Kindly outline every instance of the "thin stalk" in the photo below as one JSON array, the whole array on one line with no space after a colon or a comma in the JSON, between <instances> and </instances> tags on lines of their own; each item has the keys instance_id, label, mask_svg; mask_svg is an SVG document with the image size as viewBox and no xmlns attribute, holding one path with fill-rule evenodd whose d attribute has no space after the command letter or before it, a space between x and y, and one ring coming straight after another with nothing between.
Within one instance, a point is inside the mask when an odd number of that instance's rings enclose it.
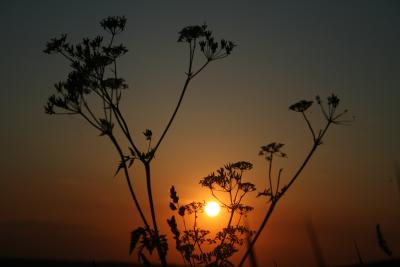
<instances>
[{"instance_id":1,"label":"thin stalk","mask_svg":"<svg viewBox=\"0 0 400 267\"><path fill-rule=\"evenodd\" d=\"M295 174L288 184L286 189L290 189L289 188L294 182L298 177L304 168L307 164L313 154L319 145L321 145L321 141L329 127L331 123L329 120L324 129L325 130L322 130L319 136L314 142L313 146L302 165L301 166ZM285 192L282 192L282 196L286 191L285 189Z\"/></svg>"},{"instance_id":2,"label":"thin stalk","mask_svg":"<svg viewBox=\"0 0 400 267\"><path fill-rule=\"evenodd\" d=\"M171 117L165 129L153 150L154 152L155 153L165 136L169 129L178 111L184 96L191 78L192 77L188 76L183 87L179 100ZM190 69L189 72L190 74Z\"/></svg>"},{"instance_id":3,"label":"thin stalk","mask_svg":"<svg viewBox=\"0 0 400 267\"><path fill-rule=\"evenodd\" d=\"M217 196L213 191L212 189L211 192L211 193L214 198L225 207L228 208L229 206L227 204L220 200L221 199L217 197Z\"/></svg>"},{"instance_id":4,"label":"thin stalk","mask_svg":"<svg viewBox=\"0 0 400 267\"><path fill-rule=\"evenodd\" d=\"M316 140L316 136L311 124L309 120L305 114L304 112L301 112L303 116L303 117L305 120L308 126L309 130L310 130L313 137L314 142Z\"/></svg>"},{"instance_id":5,"label":"thin stalk","mask_svg":"<svg viewBox=\"0 0 400 267\"><path fill-rule=\"evenodd\" d=\"M273 197L268 211L265 216L255 236L251 241L251 242L248 247L238 266L241 267L244 263L246 259L249 255L261 233L265 227L278 201L288 190L299 176L311 158L317 148L321 143L321 141L323 137L328 129L331 123L331 122L329 119L325 127L321 132L315 141L310 151L300 167L294 175L286 187L286 189L281 193L280 197L275 199Z\"/></svg>"},{"instance_id":6,"label":"thin stalk","mask_svg":"<svg viewBox=\"0 0 400 267\"><path fill-rule=\"evenodd\" d=\"M231 225L234 213L234 209L232 209L229 220L227 228L228 229ZM220 247L224 244L226 237L227 233L225 233L219 245ZM223 259L218 259L217 257L216 262L216 266L217 266L221 265L217 262L220 260L221 260L221 264Z\"/></svg>"},{"instance_id":7,"label":"thin stalk","mask_svg":"<svg viewBox=\"0 0 400 267\"><path fill-rule=\"evenodd\" d=\"M268 169L268 176L270 187L271 196L272 200L274 198L274 194L272 184L272 179L271 175L272 167L273 154L271 151L270 156L270 157Z\"/></svg>"},{"instance_id":8,"label":"thin stalk","mask_svg":"<svg viewBox=\"0 0 400 267\"><path fill-rule=\"evenodd\" d=\"M192 56L189 64L189 68L186 80L183 87L180 97L173 113L165 129L157 143L153 150L155 155L155 153L163 140L169 129L179 109L187 89L190 82L194 77L198 74L208 65L209 61L208 61L193 74L192 73L192 63L193 59Z\"/></svg>"},{"instance_id":9,"label":"thin stalk","mask_svg":"<svg viewBox=\"0 0 400 267\"><path fill-rule=\"evenodd\" d=\"M278 175L277 183L275 195L277 196L279 192L280 179L281 177L282 169L280 169Z\"/></svg>"},{"instance_id":10,"label":"thin stalk","mask_svg":"<svg viewBox=\"0 0 400 267\"><path fill-rule=\"evenodd\" d=\"M231 208L231 212L229 220L226 228L229 229L230 225L231 226L235 210L234 203L231 203L232 207ZM227 233L225 233L219 245L220 246L222 246L224 244L226 237ZM218 258L216 261L218 267L219 264L218 263Z\"/></svg>"},{"instance_id":11,"label":"thin stalk","mask_svg":"<svg viewBox=\"0 0 400 267\"><path fill-rule=\"evenodd\" d=\"M134 143L130 133L129 128L119 108L118 103L116 106L113 102L113 101L108 93L107 94L106 88L103 88L103 93L107 100L114 114L119 126L131 145L133 149L140 159L141 155L140 151L136 146ZM102 96L98 94L101 98Z\"/></svg>"},{"instance_id":12,"label":"thin stalk","mask_svg":"<svg viewBox=\"0 0 400 267\"><path fill-rule=\"evenodd\" d=\"M125 176L128 186L129 190L134 202L137 209L139 213L141 218L147 229L150 229L149 225L146 219L135 194L131 183L129 173L126 164L124 164L123 167L124 172ZM114 134L108 134L109 137L116 148L120 156L122 162L123 160L124 162L124 155L116 139L113 135Z\"/></svg>"},{"instance_id":13,"label":"thin stalk","mask_svg":"<svg viewBox=\"0 0 400 267\"><path fill-rule=\"evenodd\" d=\"M150 162L148 161L142 161L145 167L146 179L147 190L152 220L156 241L157 239L156 246L157 250L162 266L167 266L166 256L162 249L160 245L160 238L157 224L156 220L154 204L153 199L151 181Z\"/></svg>"},{"instance_id":14,"label":"thin stalk","mask_svg":"<svg viewBox=\"0 0 400 267\"><path fill-rule=\"evenodd\" d=\"M102 131L102 129L96 124L89 119L91 118L89 118L81 111L79 111L78 114L80 114L83 118L89 122L89 124L90 124L95 128L99 130L101 133Z\"/></svg>"},{"instance_id":15,"label":"thin stalk","mask_svg":"<svg viewBox=\"0 0 400 267\"><path fill-rule=\"evenodd\" d=\"M359 262L360 265L364 265L361 255L360 251L355 240L354 239L354 244L357 255Z\"/></svg>"},{"instance_id":16,"label":"thin stalk","mask_svg":"<svg viewBox=\"0 0 400 267\"><path fill-rule=\"evenodd\" d=\"M195 217L194 222L193 229L195 236L194 245L198 244L197 245L198 247L201 255L204 255L204 253L199 242L198 235L197 225L197 221L198 215L197 217L197 213L195 210ZM206 265L208 265L208 262L206 258L205 257Z\"/></svg>"},{"instance_id":17,"label":"thin stalk","mask_svg":"<svg viewBox=\"0 0 400 267\"><path fill-rule=\"evenodd\" d=\"M123 131L128 140L138 157L141 157L141 155L140 151L136 146L134 143L129 130L128 126L119 109L117 105L116 107L112 102L111 105L111 106L114 112L114 114L120 127Z\"/></svg>"},{"instance_id":18,"label":"thin stalk","mask_svg":"<svg viewBox=\"0 0 400 267\"><path fill-rule=\"evenodd\" d=\"M249 243L247 247L247 249L238 266L239 267L243 266L244 263L248 256L252 253L254 246L254 245L261 233L268 221L277 203L277 201L272 201L271 204L267 213L263 220L263 221L255 236Z\"/></svg>"}]
</instances>

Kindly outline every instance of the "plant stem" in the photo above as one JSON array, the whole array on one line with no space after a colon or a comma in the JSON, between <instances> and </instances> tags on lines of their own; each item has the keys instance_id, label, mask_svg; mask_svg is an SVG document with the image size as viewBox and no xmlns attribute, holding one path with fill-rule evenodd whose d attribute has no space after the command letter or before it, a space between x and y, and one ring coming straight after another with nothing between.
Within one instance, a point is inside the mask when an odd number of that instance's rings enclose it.
<instances>
[{"instance_id":1,"label":"plant stem","mask_svg":"<svg viewBox=\"0 0 400 267\"><path fill-rule=\"evenodd\" d=\"M125 176L128 186L129 190L134 202L137 209L139 213L141 218L147 229L150 229L149 225L146 219L138 201L135 194L131 183L129 173L126 164L124 164L123 167ZM113 135L112 133L107 135L109 136L109 137L116 148L120 156L122 162L123 160L124 162L124 155L116 139Z\"/></svg>"},{"instance_id":2,"label":"plant stem","mask_svg":"<svg viewBox=\"0 0 400 267\"><path fill-rule=\"evenodd\" d=\"M271 198L274 198L274 194L272 184L272 179L271 175L272 167L273 154L271 151L270 156L268 171L268 177L270 186Z\"/></svg>"},{"instance_id":3,"label":"plant stem","mask_svg":"<svg viewBox=\"0 0 400 267\"><path fill-rule=\"evenodd\" d=\"M165 136L169 129L178 111L184 96L191 78L189 75L186 79L185 83L180 96L179 100L171 117L166 127L159 140L154 148L154 153L155 153Z\"/></svg>"},{"instance_id":4,"label":"plant stem","mask_svg":"<svg viewBox=\"0 0 400 267\"><path fill-rule=\"evenodd\" d=\"M235 210L235 208L231 203L231 210L232 208L230 216L226 229L228 230L230 228L233 218ZM226 238L227 233L226 231L219 245L220 248L224 243ZM223 259L218 259L217 257L216 261L216 265L219 266L219 265L218 261L221 260L221 264Z\"/></svg>"},{"instance_id":5,"label":"plant stem","mask_svg":"<svg viewBox=\"0 0 400 267\"><path fill-rule=\"evenodd\" d=\"M255 236L248 245L247 249L238 266L239 267L243 266L244 263L247 258L251 253L256 242L261 233L268 221L277 203L277 201L273 201L270 206L268 211L262 223Z\"/></svg>"},{"instance_id":6,"label":"plant stem","mask_svg":"<svg viewBox=\"0 0 400 267\"><path fill-rule=\"evenodd\" d=\"M277 198L272 198L271 204L255 236L251 241L247 249L238 266L242 267L246 259L249 255L261 233L265 227L277 203L281 198L288 190L299 176L311 158L317 148L321 143L321 141L328 129L331 123L329 119L325 127L321 132L314 142L312 147L310 151L300 167L294 175L288 184L285 190L282 190L281 195Z\"/></svg>"},{"instance_id":7,"label":"plant stem","mask_svg":"<svg viewBox=\"0 0 400 267\"><path fill-rule=\"evenodd\" d=\"M157 224L156 220L155 211L152 193L151 181L150 162L148 161L142 161L145 167L146 180L147 190L150 208L153 226L155 234L156 244L157 251L161 262L162 266L167 266L166 257L166 256L161 247L160 240L160 238Z\"/></svg>"},{"instance_id":8,"label":"plant stem","mask_svg":"<svg viewBox=\"0 0 400 267\"><path fill-rule=\"evenodd\" d=\"M192 79L198 74L208 65L209 61L208 61L193 74L192 73L192 63L193 59L191 55L188 73L187 72L187 77L184 84L180 97L173 113L165 129L157 143L153 150L155 155L155 153L163 140L171 125L179 109L189 84Z\"/></svg>"}]
</instances>

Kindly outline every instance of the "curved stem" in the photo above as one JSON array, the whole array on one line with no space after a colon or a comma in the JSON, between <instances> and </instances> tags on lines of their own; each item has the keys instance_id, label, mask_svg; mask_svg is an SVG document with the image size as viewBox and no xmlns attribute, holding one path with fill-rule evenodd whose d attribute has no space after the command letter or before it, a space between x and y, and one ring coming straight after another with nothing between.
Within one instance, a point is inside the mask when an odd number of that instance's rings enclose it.
<instances>
[{"instance_id":1,"label":"curved stem","mask_svg":"<svg viewBox=\"0 0 400 267\"><path fill-rule=\"evenodd\" d=\"M178 111L184 96L191 78L189 75L186 80L180 96L179 100L171 117L166 127L159 140L154 148L154 153L155 153L165 136L169 129ZM190 69L189 72L190 74Z\"/></svg>"},{"instance_id":2,"label":"curved stem","mask_svg":"<svg viewBox=\"0 0 400 267\"><path fill-rule=\"evenodd\" d=\"M167 266L166 257L166 256L161 247L160 242L160 238L157 224L156 220L155 211L152 193L151 181L150 162L148 161L142 161L145 167L146 179L147 190L152 220L154 230L155 234L155 239L157 240L156 245L157 250L162 266Z\"/></svg>"},{"instance_id":3,"label":"curved stem","mask_svg":"<svg viewBox=\"0 0 400 267\"><path fill-rule=\"evenodd\" d=\"M131 183L129 173L126 164L123 164L123 168L125 176L129 189L130 193L132 197L136 207L139 213L141 218L147 229L150 229L149 225L146 219L142 210L135 194ZM123 160L124 162L124 155L115 137L111 134L108 135L112 142L115 146L120 156L122 162Z\"/></svg>"},{"instance_id":4,"label":"curved stem","mask_svg":"<svg viewBox=\"0 0 400 267\"><path fill-rule=\"evenodd\" d=\"M316 140L316 136L311 124L309 120L305 114L304 112L301 112L303 116L303 117L305 120L311 133L313 137L314 142Z\"/></svg>"},{"instance_id":5,"label":"curved stem","mask_svg":"<svg viewBox=\"0 0 400 267\"><path fill-rule=\"evenodd\" d=\"M169 129L179 109L189 84L192 79L197 75L208 65L209 61L208 61L193 74L191 73L192 71L192 63L193 59L192 56L189 65L188 75L184 84L180 97L173 113L165 129L157 143L153 150L155 155L155 153L163 140Z\"/></svg>"},{"instance_id":6,"label":"curved stem","mask_svg":"<svg viewBox=\"0 0 400 267\"><path fill-rule=\"evenodd\" d=\"M249 243L247 249L240 262L238 266L239 267L243 266L244 263L247 258L251 253L254 248L254 246L256 242L267 223L277 203L277 201L272 201L267 213L262 222L261 225L253 239Z\"/></svg>"},{"instance_id":7,"label":"curved stem","mask_svg":"<svg viewBox=\"0 0 400 267\"><path fill-rule=\"evenodd\" d=\"M328 129L332 121L328 121L325 127L321 132L314 142L314 143L311 149L303 162L288 184L285 190L282 190L281 195L277 198L272 198L271 205L268 210L255 236L251 241L249 245L238 266L240 267L242 266L254 247L255 244L261 233L265 227L277 203L281 198L288 190L299 176L309 161L319 145L321 144L321 141Z\"/></svg>"},{"instance_id":8,"label":"curved stem","mask_svg":"<svg viewBox=\"0 0 400 267\"><path fill-rule=\"evenodd\" d=\"M197 228L197 221L198 215L197 217L197 213L195 210L194 215L194 220L193 229L195 237L194 243L194 247L196 244L198 248L200 253L201 257L205 254L204 253L199 242L198 233L199 230ZM208 261L206 257L204 259L207 267L208 264Z\"/></svg>"}]
</instances>

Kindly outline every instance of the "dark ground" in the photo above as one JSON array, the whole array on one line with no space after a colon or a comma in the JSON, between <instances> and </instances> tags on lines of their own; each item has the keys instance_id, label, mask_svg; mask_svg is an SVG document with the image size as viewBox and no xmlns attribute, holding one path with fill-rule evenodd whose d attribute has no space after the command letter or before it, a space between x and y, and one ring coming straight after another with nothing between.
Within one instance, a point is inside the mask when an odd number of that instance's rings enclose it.
<instances>
[{"instance_id":1,"label":"dark ground","mask_svg":"<svg viewBox=\"0 0 400 267\"><path fill-rule=\"evenodd\" d=\"M124 262L106 262L72 261L53 260L15 259L0 259L0 266L3 267L138 267L142 265ZM354 265L336 266L339 267L400 267L400 259L392 259L394 260L366 263L362 265ZM259 264L259 267L264 267ZM309 267L314 267L313 265Z\"/></svg>"}]
</instances>

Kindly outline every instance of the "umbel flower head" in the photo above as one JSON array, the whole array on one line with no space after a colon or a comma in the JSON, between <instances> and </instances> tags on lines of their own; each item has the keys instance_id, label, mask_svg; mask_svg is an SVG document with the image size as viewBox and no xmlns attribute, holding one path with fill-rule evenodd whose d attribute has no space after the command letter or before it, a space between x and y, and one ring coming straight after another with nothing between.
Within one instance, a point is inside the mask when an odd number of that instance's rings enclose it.
<instances>
[{"instance_id":1,"label":"umbel flower head","mask_svg":"<svg viewBox=\"0 0 400 267\"><path fill-rule=\"evenodd\" d=\"M218 42L215 39L211 31L207 29L207 25L204 24L200 26L198 25L188 26L182 29L179 33L178 42L184 42L188 43L192 46L190 47L194 47L198 44L202 53L204 54L208 61L219 59L223 58L231 54L232 50L236 46L233 42L222 39Z\"/></svg>"},{"instance_id":2,"label":"umbel flower head","mask_svg":"<svg viewBox=\"0 0 400 267\"><path fill-rule=\"evenodd\" d=\"M259 154L261 156L265 156L267 160L271 160L273 155L285 158L286 156L287 158L287 154L281 151L281 148L285 145L282 143L271 142L270 144L262 146L260 151Z\"/></svg>"},{"instance_id":3,"label":"umbel flower head","mask_svg":"<svg viewBox=\"0 0 400 267\"><path fill-rule=\"evenodd\" d=\"M289 109L294 111L297 112L303 112L307 110L313 103L313 101L302 100L290 106Z\"/></svg>"},{"instance_id":4,"label":"umbel flower head","mask_svg":"<svg viewBox=\"0 0 400 267\"><path fill-rule=\"evenodd\" d=\"M191 42L191 41L199 38L205 36L207 25L205 24L201 25L203 26L196 25L192 26L188 26L182 29L179 33L178 43L179 42Z\"/></svg>"}]
</instances>

